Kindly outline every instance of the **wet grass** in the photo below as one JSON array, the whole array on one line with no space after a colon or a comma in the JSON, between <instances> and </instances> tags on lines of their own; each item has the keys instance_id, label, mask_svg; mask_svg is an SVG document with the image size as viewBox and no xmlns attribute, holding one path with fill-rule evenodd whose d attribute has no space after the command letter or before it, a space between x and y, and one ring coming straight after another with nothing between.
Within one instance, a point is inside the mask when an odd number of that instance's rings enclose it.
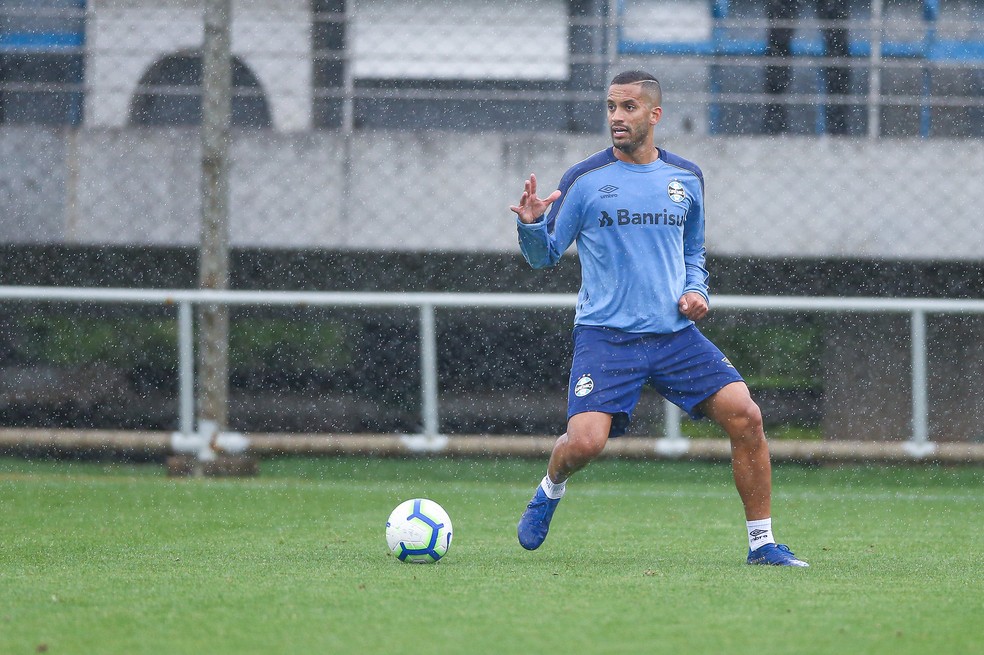
<instances>
[{"instance_id":1,"label":"wet grass","mask_svg":"<svg viewBox=\"0 0 984 655\"><path fill-rule=\"evenodd\" d=\"M599 461L572 482L547 543L537 552L524 552L515 541L515 521L542 472L543 462L515 460L380 460L346 458L265 460L260 477L246 480L171 480L156 466L0 459L0 653L471 653L558 652L585 653L975 653L984 637L981 579L984 566L984 470L980 468L894 467L809 468L781 465L775 471L776 535L814 566L798 570L746 566L742 515L727 465ZM456 529L450 554L436 566L404 565L386 554L382 525L396 503L413 496L429 496L447 508Z\"/></svg>"}]
</instances>

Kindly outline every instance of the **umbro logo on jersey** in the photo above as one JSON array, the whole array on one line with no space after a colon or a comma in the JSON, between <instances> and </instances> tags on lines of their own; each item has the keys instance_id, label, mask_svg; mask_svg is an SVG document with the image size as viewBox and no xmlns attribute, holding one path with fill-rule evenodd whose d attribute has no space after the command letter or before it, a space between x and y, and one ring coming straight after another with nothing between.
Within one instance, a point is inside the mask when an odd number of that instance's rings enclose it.
<instances>
[{"instance_id":1,"label":"umbro logo on jersey","mask_svg":"<svg viewBox=\"0 0 984 655\"><path fill-rule=\"evenodd\" d=\"M613 192L618 190L618 187L611 185L605 185L599 189L600 192L606 194L612 194Z\"/></svg>"}]
</instances>

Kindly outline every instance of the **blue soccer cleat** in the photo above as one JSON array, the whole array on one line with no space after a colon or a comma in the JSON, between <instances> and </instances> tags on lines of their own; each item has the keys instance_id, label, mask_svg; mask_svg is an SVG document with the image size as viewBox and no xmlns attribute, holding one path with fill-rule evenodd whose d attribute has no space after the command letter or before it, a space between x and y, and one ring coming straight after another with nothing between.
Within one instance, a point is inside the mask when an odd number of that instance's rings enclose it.
<instances>
[{"instance_id":1,"label":"blue soccer cleat","mask_svg":"<svg viewBox=\"0 0 984 655\"><path fill-rule=\"evenodd\" d=\"M520 544L527 550L533 550L539 547L545 540L553 514L560 500L547 497L542 487L538 486L536 492L523 514L518 524L518 536Z\"/></svg>"},{"instance_id":2,"label":"blue soccer cleat","mask_svg":"<svg viewBox=\"0 0 984 655\"><path fill-rule=\"evenodd\" d=\"M751 565L765 565L782 566L809 567L808 563L797 558L794 555L787 545L771 543L772 544L766 544L748 553L747 563Z\"/></svg>"}]
</instances>

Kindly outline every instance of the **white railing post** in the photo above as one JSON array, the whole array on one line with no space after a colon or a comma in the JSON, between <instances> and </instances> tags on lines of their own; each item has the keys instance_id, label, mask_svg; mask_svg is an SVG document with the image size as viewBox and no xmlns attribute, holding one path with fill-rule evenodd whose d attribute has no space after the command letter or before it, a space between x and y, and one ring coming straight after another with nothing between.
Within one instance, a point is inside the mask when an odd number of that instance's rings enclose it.
<instances>
[{"instance_id":1,"label":"white railing post","mask_svg":"<svg viewBox=\"0 0 984 655\"><path fill-rule=\"evenodd\" d=\"M911 438L906 444L906 449L914 456L920 457L930 454L935 451L935 446L929 441L928 426L928 397L926 327L926 311L916 309L911 312L910 336L911 342L912 432Z\"/></svg>"},{"instance_id":2,"label":"white railing post","mask_svg":"<svg viewBox=\"0 0 984 655\"><path fill-rule=\"evenodd\" d=\"M179 302L178 323L179 379L179 418L180 432L184 435L191 435L194 431L194 350L193 327L193 315L192 302Z\"/></svg>"},{"instance_id":3,"label":"white railing post","mask_svg":"<svg viewBox=\"0 0 984 655\"><path fill-rule=\"evenodd\" d=\"M420 303L421 372L422 428L423 436L432 437L439 434L438 385L437 362L436 333L434 311L434 305L429 303Z\"/></svg>"},{"instance_id":4,"label":"white railing post","mask_svg":"<svg viewBox=\"0 0 984 655\"><path fill-rule=\"evenodd\" d=\"M671 402L663 399L663 438L656 440L655 447L657 453L669 456L680 456L686 453L689 449L690 444L689 439L683 436L680 423L682 415L681 410Z\"/></svg>"},{"instance_id":5,"label":"white railing post","mask_svg":"<svg viewBox=\"0 0 984 655\"><path fill-rule=\"evenodd\" d=\"M680 425L681 413L678 407L671 402L664 399L664 438L669 439L679 439L683 438Z\"/></svg>"}]
</instances>

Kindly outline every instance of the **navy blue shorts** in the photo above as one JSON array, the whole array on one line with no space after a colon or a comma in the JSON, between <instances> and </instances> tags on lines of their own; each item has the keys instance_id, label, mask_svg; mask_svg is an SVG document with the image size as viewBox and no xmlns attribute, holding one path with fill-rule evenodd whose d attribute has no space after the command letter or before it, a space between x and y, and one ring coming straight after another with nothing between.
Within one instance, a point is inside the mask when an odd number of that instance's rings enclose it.
<instances>
[{"instance_id":1,"label":"navy blue shorts","mask_svg":"<svg viewBox=\"0 0 984 655\"><path fill-rule=\"evenodd\" d=\"M611 414L613 418L610 436L615 437L625 434L644 385L648 383L661 395L696 419L703 416L696 406L730 383L744 381L726 356L694 326L685 329L669 334L641 334L594 326L576 326L573 331L574 351L568 394L568 418L582 412L595 411Z\"/></svg>"}]
</instances>

